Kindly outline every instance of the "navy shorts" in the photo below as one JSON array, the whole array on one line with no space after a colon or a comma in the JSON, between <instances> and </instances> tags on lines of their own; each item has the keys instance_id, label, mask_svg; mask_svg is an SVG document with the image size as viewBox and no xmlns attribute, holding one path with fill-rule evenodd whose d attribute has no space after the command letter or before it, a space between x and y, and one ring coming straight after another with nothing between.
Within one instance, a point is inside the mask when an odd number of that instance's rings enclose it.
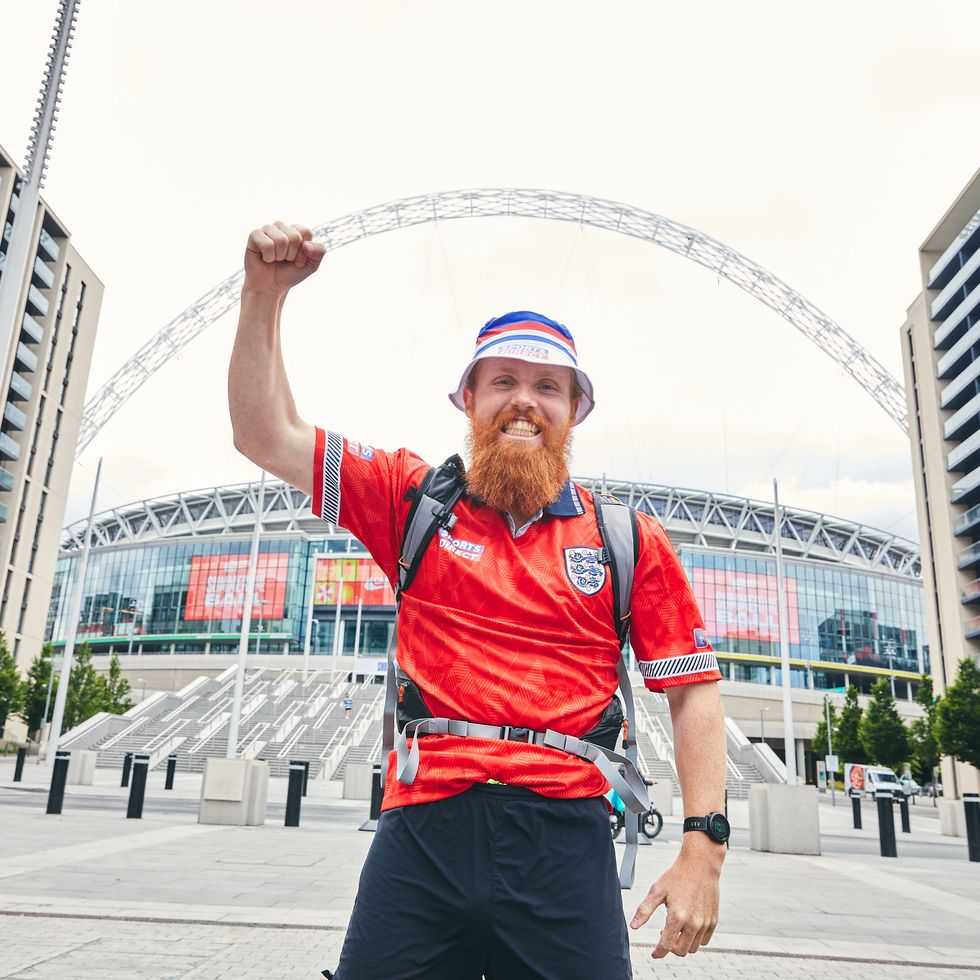
<instances>
[{"instance_id":1,"label":"navy shorts","mask_svg":"<svg viewBox=\"0 0 980 980\"><path fill-rule=\"evenodd\" d=\"M563 800L547 798L521 788L495 785L476 785L460 795L433 803L413 805L384 812L365 862L340 961L333 980L604 980L627 980L632 977L626 926L606 804L602 798Z\"/></svg>"}]
</instances>

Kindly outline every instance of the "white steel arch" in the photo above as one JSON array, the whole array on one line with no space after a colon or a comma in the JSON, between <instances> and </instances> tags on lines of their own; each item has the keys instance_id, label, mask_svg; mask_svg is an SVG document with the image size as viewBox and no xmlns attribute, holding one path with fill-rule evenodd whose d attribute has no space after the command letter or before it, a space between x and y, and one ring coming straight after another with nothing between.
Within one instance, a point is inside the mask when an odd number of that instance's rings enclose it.
<instances>
[{"instance_id":1,"label":"white steel arch","mask_svg":"<svg viewBox=\"0 0 980 980\"><path fill-rule=\"evenodd\" d=\"M313 229L316 240L324 242L331 251L373 235L439 220L503 216L564 221L587 225L627 235L668 249L707 268L741 288L788 321L851 375L904 432L908 432L907 408L903 385L833 320L772 273L726 245L697 230L664 217L628 205L582 195L546 190L504 188L451 191L405 198L356 212ZM76 458L112 416L146 380L206 328L237 304L244 271L240 270L210 290L171 321L140 348L85 405L76 451Z\"/></svg>"}]
</instances>

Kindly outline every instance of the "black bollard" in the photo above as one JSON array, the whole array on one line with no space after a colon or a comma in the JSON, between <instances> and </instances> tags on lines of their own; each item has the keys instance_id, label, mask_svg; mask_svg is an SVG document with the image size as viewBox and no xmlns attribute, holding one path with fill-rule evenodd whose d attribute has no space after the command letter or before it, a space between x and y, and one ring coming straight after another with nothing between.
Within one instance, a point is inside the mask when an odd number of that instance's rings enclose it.
<instances>
[{"instance_id":1,"label":"black bollard","mask_svg":"<svg viewBox=\"0 0 980 980\"><path fill-rule=\"evenodd\" d=\"M299 827L304 774L304 765L302 761L295 761L291 760L289 766L289 777L284 826L289 827Z\"/></svg>"},{"instance_id":2,"label":"black bollard","mask_svg":"<svg viewBox=\"0 0 980 980\"><path fill-rule=\"evenodd\" d=\"M303 798L307 797L310 767L310 760L303 760L304 770L304 775L302 793Z\"/></svg>"},{"instance_id":3,"label":"black bollard","mask_svg":"<svg viewBox=\"0 0 980 980\"><path fill-rule=\"evenodd\" d=\"M124 758L120 787L128 787L129 783L133 756L133 752L126 752Z\"/></svg>"},{"instance_id":4,"label":"black bollard","mask_svg":"<svg viewBox=\"0 0 980 980\"><path fill-rule=\"evenodd\" d=\"M968 859L972 862L980 862L980 794L974 793L964 793L963 798L965 814L966 833L968 846Z\"/></svg>"},{"instance_id":5,"label":"black bollard","mask_svg":"<svg viewBox=\"0 0 980 980\"><path fill-rule=\"evenodd\" d=\"M861 796L859 793L852 793L851 798L852 802L853 824L854 829L862 829Z\"/></svg>"},{"instance_id":6,"label":"black bollard","mask_svg":"<svg viewBox=\"0 0 980 980\"><path fill-rule=\"evenodd\" d=\"M142 817L144 799L149 767L149 754L137 754L133 757L132 768L132 780L127 811L127 818L133 818L138 819Z\"/></svg>"},{"instance_id":7,"label":"black bollard","mask_svg":"<svg viewBox=\"0 0 980 980\"><path fill-rule=\"evenodd\" d=\"M911 833L908 797L904 792L900 792L898 799L900 809L901 827L903 833Z\"/></svg>"},{"instance_id":8,"label":"black bollard","mask_svg":"<svg viewBox=\"0 0 980 980\"><path fill-rule=\"evenodd\" d=\"M70 751L56 751L46 813L51 814L61 814L69 764Z\"/></svg>"},{"instance_id":9,"label":"black bollard","mask_svg":"<svg viewBox=\"0 0 980 980\"><path fill-rule=\"evenodd\" d=\"M15 782L20 782L22 779L23 770L27 752L26 748L22 747L18 749L13 780Z\"/></svg>"},{"instance_id":10,"label":"black bollard","mask_svg":"<svg viewBox=\"0 0 980 980\"><path fill-rule=\"evenodd\" d=\"M384 791L384 780L380 762L375 762L372 767L371 797L369 817L358 829L362 831L375 832L381 813Z\"/></svg>"},{"instance_id":11,"label":"black bollard","mask_svg":"<svg viewBox=\"0 0 980 980\"><path fill-rule=\"evenodd\" d=\"M882 857L897 857L892 794L890 790L877 790L875 794L877 805L879 829L880 853Z\"/></svg>"},{"instance_id":12,"label":"black bollard","mask_svg":"<svg viewBox=\"0 0 980 980\"><path fill-rule=\"evenodd\" d=\"M167 764L167 768L165 786L165 790L172 790L173 788L177 759L176 754L172 754L168 757Z\"/></svg>"}]
</instances>

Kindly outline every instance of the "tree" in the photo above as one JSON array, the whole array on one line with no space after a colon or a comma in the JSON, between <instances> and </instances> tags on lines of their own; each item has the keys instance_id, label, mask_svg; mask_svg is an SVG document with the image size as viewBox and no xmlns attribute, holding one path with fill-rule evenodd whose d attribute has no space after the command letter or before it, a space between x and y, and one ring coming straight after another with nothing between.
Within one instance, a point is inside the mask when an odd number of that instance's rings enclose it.
<instances>
[{"instance_id":1,"label":"tree","mask_svg":"<svg viewBox=\"0 0 980 980\"><path fill-rule=\"evenodd\" d=\"M933 770L939 763L940 754L936 727L938 700L934 696L931 676L923 675L920 680L915 699L923 708L926 713L923 717L912 722L910 729L912 756L914 775L922 784L931 783L933 779Z\"/></svg>"},{"instance_id":2,"label":"tree","mask_svg":"<svg viewBox=\"0 0 980 980\"><path fill-rule=\"evenodd\" d=\"M86 641L75 650L68 687L63 719L63 731L69 730L100 711L105 710L106 694L106 683L97 673L91 662L92 652L90 645Z\"/></svg>"},{"instance_id":3,"label":"tree","mask_svg":"<svg viewBox=\"0 0 980 980\"><path fill-rule=\"evenodd\" d=\"M19 715L23 709L24 691L24 685L22 681L13 656L9 649L4 632L0 632L0 733L5 726L8 715Z\"/></svg>"},{"instance_id":4,"label":"tree","mask_svg":"<svg viewBox=\"0 0 980 980\"><path fill-rule=\"evenodd\" d=\"M129 695L131 688L129 682L122 677L120 661L117 653L113 652L111 658L107 677L103 678L105 689L105 698L103 710L115 714L122 714L134 705Z\"/></svg>"},{"instance_id":5,"label":"tree","mask_svg":"<svg viewBox=\"0 0 980 980\"><path fill-rule=\"evenodd\" d=\"M34 658L28 670L25 682L25 699L21 716L31 732L39 730L43 721L45 705L49 703L49 716L55 700L59 677L54 673L52 681L52 648L50 644L45 644L38 656ZM48 703L48 683L52 683L51 699Z\"/></svg>"},{"instance_id":6,"label":"tree","mask_svg":"<svg viewBox=\"0 0 980 980\"><path fill-rule=\"evenodd\" d=\"M863 763L868 761L867 754L860 739L859 728L863 713L858 701L858 688L852 685L848 687L836 732L834 747L842 769L845 763Z\"/></svg>"},{"instance_id":7,"label":"tree","mask_svg":"<svg viewBox=\"0 0 980 980\"><path fill-rule=\"evenodd\" d=\"M896 769L909 759L911 752L908 730L898 714L889 681L883 677L872 685L870 701L859 726L859 735L867 755L874 763Z\"/></svg>"},{"instance_id":8,"label":"tree","mask_svg":"<svg viewBox=\"0 0 980 980\"><path fill-rule=\"evenodd\" d=\"M816 758L822 759L827 755L831 754L828 745L826 717L828 697L824 696L824 715L818 725L812 743L812 750ZM829 705L831 739L835 753L839 755L837 727L837 714L834 705Z\"/></svg>"},{"instance_id":9,"label":"tree","mask_svg":"<svg viewBox=\"0 0 980 980\"><path fill-rule=\"evenodd\" d=\"M937 708L937 721L936 726L940 749L943 754L953 756L980 769L980 669L972 659L965 658L960 662L956 681L948 687Z\"/></svg>"}]
</instances>

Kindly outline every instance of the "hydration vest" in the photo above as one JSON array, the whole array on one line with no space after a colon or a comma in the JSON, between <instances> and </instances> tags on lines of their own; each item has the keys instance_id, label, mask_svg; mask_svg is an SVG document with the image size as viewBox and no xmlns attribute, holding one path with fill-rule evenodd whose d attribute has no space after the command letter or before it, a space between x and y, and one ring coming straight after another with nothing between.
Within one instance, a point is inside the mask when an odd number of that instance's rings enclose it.
<instances>
[{"instance_id":1,"label":"hydration vest","mask_svg":"<svg viewBox=\"0 0 980 980\"><path fill-rule=\"evenodd\" d=\"M614 694L594 729L579 737L548 730L540 732L512 725L492 726L463 720L433 717L416 682L401 669L393 653L397 640L397 617L392 641L389 646L382 748L385 760L394 745L397 758L396 777L401 783L412 784L418 771L421 737L426 734L447 734L462 737L516 741L560 750L593 763L633 813L639 814L650 808L646 785L638 772L634 705L626 658L631 616L630 603L638 546L635 511L613 496L594 494L595 514L603 547L599 559L609 567L613 594L614 623L621 651L617 666L622 705ZM401 596L413 583L426 549L439 528L449 532L457 521L453 510L465 491L463 460L456 454L440 466L431 468L418 486L405 493L412 504L404 527L395 598L400 608ZM632 888L635 872L637 820L626 820L626 845L620 872L621 888Z\"/></svg>"}]
</instances>

